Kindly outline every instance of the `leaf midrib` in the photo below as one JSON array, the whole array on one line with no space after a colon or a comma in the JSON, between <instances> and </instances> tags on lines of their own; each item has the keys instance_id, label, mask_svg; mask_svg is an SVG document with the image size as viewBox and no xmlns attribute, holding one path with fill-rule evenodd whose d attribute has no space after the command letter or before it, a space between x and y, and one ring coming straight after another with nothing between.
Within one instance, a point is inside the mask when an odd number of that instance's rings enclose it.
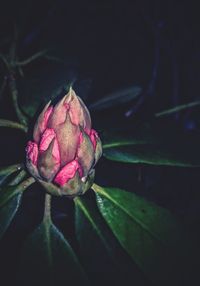
<instances>
[{"instance_id":1,"label":"leaf midrib","mask_svg":"<svg viewBox=\"0 0 200 286\"><path fill-rule=\"evenodd\" d=\"M107 250L109 250L109 246L104 238L103 234L99 230L96 224L95 223L95 222L91 217L86 208L79 198L77 197L75 201L82 211L85 216L90 222L92 226L97 233L101 239Z\"/></svg>"},{"instance_id":2,"label":"leaf midrib","mask_svg":"<svg viewBox=\"0 0 200 286\"><path fill-rule=\"evenodd\" d=\"M132 140L134 141L124 141L122 142L118 141L110 143L103 144L103 149L106 149L118 147L128 146L135 145L141 145L150 144L144 141L136 141Z\"/></svg>"},{"instance_id":3,"label":"leaf midrib","mask_svg":"<svg viewBox=\"0 0 200 286\"><path fill-rule=\"evenodd\" d=\"M43 221L44 227L44 231L46 238L45 240L47 249L47 254L49 263L49 267L52 268L53 268L53 258L51 244L51 236L50 234L51 222L47 220L45 222L45 220Z\"/></svg>"},{"instance_id":4,"label":"leaf midrib","mask_svg":"<svg viewBox=\"0 0 200 286\"><path fill-rule=\"evenodd\" d=\"M119 204L111 197L104 191L99 186L95 185L95 187L93 186L96 190L97 194L99 192L101 194L112 202L120 209L123 211L124 211L125 214L132 219L147 232L154 238L160 242L163 246L167 247L167 246L162 240L162 239L153 233L152 233L150 229L145 226L139 219L133 216L123 207Z\"/></svg>"}]
</instances>

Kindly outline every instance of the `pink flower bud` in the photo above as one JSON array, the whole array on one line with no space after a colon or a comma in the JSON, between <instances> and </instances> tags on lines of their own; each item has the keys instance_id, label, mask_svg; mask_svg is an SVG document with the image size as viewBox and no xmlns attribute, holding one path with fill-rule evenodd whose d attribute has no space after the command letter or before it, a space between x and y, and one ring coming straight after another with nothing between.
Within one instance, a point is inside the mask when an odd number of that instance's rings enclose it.
<instances>
[{"instance_id":1,"label":"pink flower bud","mask_svg":"<svg viewBox=\"0 0 200 286\"><path fill-rule=\"evenodd\" d=\"M91 130L89 135L94 148L94 150L95 150L97 142L98 134L93 128L92 130Z\"/></svg>"},{"instance_id":2,"label":"pink flower bud","mask_svg":"<svg viewBox=\"0 0 200 286\"><path fill-rule=\"evenodd\" d=\"M54 180L54 182L61 186L65 185L67 182L75 176L77 169L81 177L82 173L81 167L77 161L75 160L74 160L72 161L66 165L59 171Z\"/></svg>"},{"instance_id":3,"label":"pink flower bud","mask_svg":"<svg viewBox=\"0 0 200 286\"><path fill-rule=\"evenodd\" d=\"M33 165L37 165L38 153L38 146L35 142L29 141L28 141L26 149L27 155L30 160L31 161Z\"/></svg>"},{"instance_id":4,"label":"pink flower bud","mask_svg":"<svg viewBox=\"0 0 200 286\"><path fill-rule=\"evenodd\" d=\"M45 107L39 116L35 125L33 133L33 141L28 141L26 149L26 156L27 168L31 174L47 188L49 192L60 194L74 196L83 193L90 188L94 178L94 166L102 154L101 142L96 131L91 128L91 120L89 112L82 100L77 96L71 87L69 91L54 107L50 105L50 101Z\"/></svg>"},{"instance_id":5,"label":"pink flower bud","mask_svg":"<svg viewBox=\"0 0 200 286\"><path fill-rule=\"evenodd\" d=\"M49 146L53 139L55 139L54 142L52 152L52 154L56 160L60 163L60 153L55 131L53 129L49 129L47 128L44 132L42 136L41 137L39 148L40 153L47 150Z\"/></svg>"}]
</instances>

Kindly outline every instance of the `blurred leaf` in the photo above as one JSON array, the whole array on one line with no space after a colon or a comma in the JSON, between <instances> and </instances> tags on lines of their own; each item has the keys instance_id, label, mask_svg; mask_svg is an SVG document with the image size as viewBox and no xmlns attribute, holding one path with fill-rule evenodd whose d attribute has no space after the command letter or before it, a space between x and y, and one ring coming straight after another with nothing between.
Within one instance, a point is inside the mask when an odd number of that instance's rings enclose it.
<instances>
[{"instance_id":1,"label":"blurred leaf","mask_svg":"<svg viewBox=\"0 0 200 286\"><path fill-rule=\"evenodd\" d=\"M160 111L162 112L157 112L155 115L155 117L159 117L173 114L174 113L187 109L192 107L196 107L196 106L200 105L200 101L194 101L192 102L191 102L184 104L176 106L166 110Z\"/></svg>"},{"instance_id":2,"label":"blurred leaf","mask_svg":"<svg viewBox=\"0 0 200 286\"><path fill-rule=\"evenodd\" d=\"M85 277L77 258L71 247L68 243L64 237L56 227L48 220L44 220L39 226L29 237L26 242L22 252L20 268L19 280L22 285L53 285L84 285Z\"/></svg>"},{"instance_id":3,"label":"blurred leaf","mask_svg":"<svg viewBox=\"0 0 200 286\"><path fill-rule=\"evenodd\" d=\"M92 185L96 193L98 208L122 246L150 279L158 285L182 285L178 283L183 282L189 272L188 268L183 269L183 264L187 261L185 256L190 252L190 244L184 244L186 240L182 226L168 211L135 195L135 194L126 192L116 188L103 188L96 185ZM193 264L193 261L187 260L192 264Z\"/></svg>"},{"instance_id":4,"label":"blurred leaf","mask_svg":"<svg viewBox=\"0 0 200 286\"><path fill-rule=\"evenodd\" d=\"M9 200L6 205L5 205L1 208L0 209L0 240L1 238L9 226L17 211L20 205L21 201L22 194L21 193L16 195Z\"/></svg>"},{"instance_id":5,"label":"blurred leaf","mask_svg":"<svg viewBox=\"0 0 200 286\"><path fill-rule=\"evenodd\" d=\"M75 220L76 234L79 244L82 259L86 270L94 285L108 285L108 282L117 285L124 282L124 278L131 280L138 285L145 285L145 278L121 247L119 243L106 223L98 209L95 199L84 195L84 196L75 198Z\"/></svg>"},{"instance_id":6,"label":"blurred leaf","mask_svg":"<svg viewBox=\"0 0 200 286\"><path fill-rule=\"evenodd\" d=\"M137 86L132 86L134 87L127 88L116 92L106 96L95 102L90 105L89 108L92 110L96 110L105 109L117 105L131 101L139 96L142 90L141 88Z\"/></svg>"},{"instance_id":7,"label":"blurred leaf","mask_svg":"<svg viewBox=\"0 0 200 286\"><path fill-rule=\"evenodd\" d=\"M0 169L0 185L5 181L7 177L15 172L19 171L20 169L21 171L22 165L23 164L14 164L16 165L7 166L9 167L4 167Z\"/></svg>"},{"instance_id":8,"label":"blurred leaf","mask_svg":"<svg viewBox=\"0 0 200 286\"><path fill-rule=\"evenodd\" d=\"M200 140L199 136L192 136L182 133L178 130L168 130L164 128L151 126L152 127L144 126L138 126L137 129L131 132L126 130L120 131L115 131L107 132L104 136L103 153L106 158L110 160L126 163L133 163L137 164L140 163L158 165L164 165L184 167L200 167L200 154L199 152Z\"/></svg>"}]
</instances>

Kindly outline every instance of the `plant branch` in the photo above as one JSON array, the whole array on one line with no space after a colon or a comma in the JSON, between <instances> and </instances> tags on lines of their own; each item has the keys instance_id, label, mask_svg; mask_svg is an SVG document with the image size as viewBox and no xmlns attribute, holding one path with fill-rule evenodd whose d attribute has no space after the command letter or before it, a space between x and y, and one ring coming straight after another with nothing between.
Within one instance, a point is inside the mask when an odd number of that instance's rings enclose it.
<instances>
[{"instance_id":1,"label":"plant branch","mask_svg":"<svg viewBox=\"0 0 200 286\"><path fill-rule=\"evenodd\" d=\"M35 183L36 180L32 177L30 177L18 185L16 189L16 193L19 193L25 191L28 187L34 183Z\"/></svg>"},{"instance_id":2,"label":"plant branch","mask_svg":"<svg viewBox=\"0 0 200 286\"><path fill-rule=\"evenodd\" d=\"M47 50L42 50L44 51L40 51L30 57L25 60L21 61L17 61L15 62L16 66L24 66L30 63L40 57L44 56L47 52Z\"/></svg>"},{"instance_id":3,"label":"plant branch","mask_svg":"<svg viewBox=\"0 0 200 286\"><path fill-rule=\"evenodd\" d=\"M27 132L27 126L23 125L25 124L20 124L20 123L4 119L0 119L0 127L5 127L19 129L25 132L26 134Z\"/></svg>"},{"instance_id":4,"label":"plant branch","mask_svg":"<svg viewBox=\"0 0 200 286\"><path fill-rule=\"evenodd\" d=\"M53 61L58 63L62 63L63 62L62 59L59 58L54 56L48 55L44 55L44 58L50 61Z\"/></svg>"}]
</instances>

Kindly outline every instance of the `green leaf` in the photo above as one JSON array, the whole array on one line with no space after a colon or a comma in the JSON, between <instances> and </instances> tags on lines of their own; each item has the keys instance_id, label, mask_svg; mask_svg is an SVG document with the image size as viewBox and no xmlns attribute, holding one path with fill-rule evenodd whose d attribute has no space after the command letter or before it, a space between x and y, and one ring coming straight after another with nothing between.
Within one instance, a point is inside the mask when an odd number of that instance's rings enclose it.
<instances>
[{"instance_id":1,"label":"green leaf","mask_svg":"<svg viewBox=\"0 0 200 286\"><path fill-rule=\"evenodd\" d=\"M44 220L29 237L26 242L22 252L21 260L19 277L20 283L28 285L71 285L84 285L83 282L85 282L85 276L76 256L71 247L61 233L50 220Z\"/></svg>"},{"instance_id":2,"label":"green leaf","mask_svg":"<svg viewBox=\"0 0 200 286\"><path fill-rule=\"evenodd\" d=\"M97 203L101 213L105 219L121 245L144 272L152 281L158 285L174 285L187 278L187 273L189 273L188 266L184 269L183 265L187 260L187 254L189 255L190 249L190 245L185 243L187 240L185 234L179 221L166 210L135 195L135 194L126 192L116 188L103 188L93 184L97 199ZM193 263L195 261L190 261L189 263Z\"/></svg>"},{"instance_id":3,"label":"green leaf","mask_svg":"<svg viewBox=\"0 0 200 286\"><path fill-rule=\"evenodd\" d=\"M145 285L145 279L144 277L135 265L124 251L108 226L99 211L94 197L85 196L75 198L75 224L76 234L80 249L82 260L89 277L94 285L108 285L108 282L117 285L124 282L124 278L134 281L137 285Z\"/></svg>"},{"instance_id":4,"label":"green leaf","mask_svg":"<svg viewBox=\"0 0 200 286\"><path fill-rule=\"evenodd\" d=\"M12 221L20 205L21 201L22 194L21 193L16 195L8 201L6 205L5 205L1 208L0 209L0 239L4 234L7 229Z\"/></svg>"},{"instance_id":5,"label":"green leaf","mask_svg":"<svg viewBox=\"0 0 200 286\"><path fill-rule=\"evenodd\" d=\"M145 164L174 166L185 167L200 167L200 154L199 152L200 140L199 136L187 136L179 131L175 130L166 130L163 125L163 128L157 128L145 126L139 126L131 133L124 130L123 132L117 131L108 132L104 135L103 154L107 159L125 163L132 163L136 164L140 163Z\"/></svg>"},{"instance_id":6,"label":"green leaf","mask_svg":"<svg viewBox=\"0 0 200 286\"><path fill-rule=\"evenodd\" d=\"M96 233L96 235L104 246L108 252L112 252L112 250L109 245L107 241L104 233L108 232L107 226L104 221L99 212L96 204L95 201L89 200L88 200L85 195L84 197L78 197L74 199L75 203L75 211L76 209L75 215L76 231L77 237L80 242L82 242L84 235L86 238L88 230L89 229Z\"/></svg>"},{"instance_id":7,"label":"green leaf","mask_svg":"<svg viewBox=\"0 0 200 286\"><path fill-rule=\"evenodd\" d=\"M22 167L22 164L14 164L16 165L7 166L9 167L4 167L0 169L0 185L5 181L8 176L16 172L17 172L22 169L23 165Z\"/></svg>"},{"instance_id":8,"label":"green leaf","mask_svg":"<svg viewBox=\"0 0 200 286\"><path fill-rule=\"evenodd\" d=\"M177 149L179 148L168 148L164 146L148 145L138 146L127 146L112 148L105 149L103 153L106 158L110 160L125 163L133 163L137 164L139 163L157 165L163 165L183 167L200 167L200 154L198 153L194 154L191 149L191 153L188 149L183 150L183 148Z\"/></svg>"},{"instance_id":9,"label":"green leaf","mask_svg":"<svg viewBox=\"0 0 200 286\"><path fill-rule=\"evenodd\" d=\"M4 207L10 199L11 199L16 195L23 192L24 191L32 184L35 182L35 179L31 177L30 177L18 185L10 186L5 186L1 188L0 189L0 208Z\"/></svg>"},{"instance_id":10,"label":"green leaf","mask_svg":"<svg viewBox=\"0 0 200 286\"><path fill-rule=\"evenodd\" d=\"M0 209L6 205L9 201L10 200L15 196L20 193L18 190L17 186L7 186L0 189Z\"/></svg>"},{"instance_id":11,"label":"green leaf","mask_svg":"<svg viewBox=\"0 0 200 286\"><path fill-rule=\"evenodd\" d=\"M89 108L92 110L99 110L104 109L118 105L123 103L127 103L131 101L139 96L142 90L141 88L137 86L132 86L134 87L127 88L116 92L106 96L95 102L90 105Z\"/></svg>"}]
</instances>

